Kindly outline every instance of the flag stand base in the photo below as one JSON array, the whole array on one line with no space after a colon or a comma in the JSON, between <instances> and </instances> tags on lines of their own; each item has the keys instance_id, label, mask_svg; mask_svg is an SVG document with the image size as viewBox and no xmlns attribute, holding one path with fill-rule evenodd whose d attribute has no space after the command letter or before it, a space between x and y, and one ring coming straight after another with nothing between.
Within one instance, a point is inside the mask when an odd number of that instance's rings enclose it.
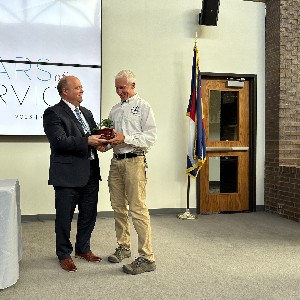
<instances>
[{"instance_id":1,"label":"flag stand base","mask_svg":"<svg viewBox=\"0 0 300 300\"><path fill-rule=\"evenodd\" d=\"M184 220L193 220L197 219L197 216L194 215L190 213L189 209L187 209L186 212L177 215L177 218Z\"/></svg>"}]
</instances>

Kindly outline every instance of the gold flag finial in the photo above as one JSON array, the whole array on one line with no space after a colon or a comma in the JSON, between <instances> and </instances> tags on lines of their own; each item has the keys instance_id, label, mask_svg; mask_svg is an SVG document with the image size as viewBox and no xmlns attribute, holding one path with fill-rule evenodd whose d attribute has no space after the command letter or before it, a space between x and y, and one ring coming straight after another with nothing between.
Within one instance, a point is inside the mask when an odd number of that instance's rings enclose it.
<instances>
[{"instance_id":1,"label":"gold flag finial","mask_svg":"<svg viewBox=\"0 0 300 300\"><path fill-rule=\"evenodd\" d=\"M195 34L195 47L197 44L197 31Z\"/></svg>"}]
</instances>

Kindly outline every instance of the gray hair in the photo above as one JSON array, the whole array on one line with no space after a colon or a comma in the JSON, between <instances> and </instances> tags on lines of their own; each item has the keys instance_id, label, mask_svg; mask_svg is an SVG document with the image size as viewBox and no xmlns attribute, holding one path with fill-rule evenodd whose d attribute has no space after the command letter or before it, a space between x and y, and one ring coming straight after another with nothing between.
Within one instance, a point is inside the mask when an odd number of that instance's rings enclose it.
<instances>
[{"instance_id":1,"label":"gray hair","mask_svg":"<svg viewBox=\"0 0 300 300\"><path fill-rule=\"evenodd\" d=\"M120 78L126 77L125 78L127 79L127 83L130 84L135 83L136 81L136 80L135 76L133 72L129 70L121 70L115 77L115 79Z\"/></svg>"}]
</instances>

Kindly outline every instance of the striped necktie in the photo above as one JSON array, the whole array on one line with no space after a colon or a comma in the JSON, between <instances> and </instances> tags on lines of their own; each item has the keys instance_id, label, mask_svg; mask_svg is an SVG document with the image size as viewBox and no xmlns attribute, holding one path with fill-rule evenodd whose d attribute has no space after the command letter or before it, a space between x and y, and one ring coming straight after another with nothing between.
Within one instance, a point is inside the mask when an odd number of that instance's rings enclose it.
<instances>
[{"instance_id":1,"label":"striped necktie","mask_svg":"<svg viewBox=\"0 0 300 300\"><path fill-rule=\"evenodd\" d=\"M91 131L89 127L84 121L81 116L81 112L77 106L74 111L75 111L75 114L77 119L80 123L86 135L87 133L91 134ZM91 148L90 151L90 155L89 159L91 159L91 160L95 158L94 154Z\"/></svg>"},{"instance_id":2,"label":"striped necktie","mask_svg":"<svg viewBox=\"0 0 300 300\"><path fill-rule=\"evenodd\" d=\"M75 114L77 119L80 123L86 135L88 132L89 134L91 133L90 129L84 121L81 116L81 113L78 107L76 107L74 111L75 111Z\"/></svg>"}]
</instances>

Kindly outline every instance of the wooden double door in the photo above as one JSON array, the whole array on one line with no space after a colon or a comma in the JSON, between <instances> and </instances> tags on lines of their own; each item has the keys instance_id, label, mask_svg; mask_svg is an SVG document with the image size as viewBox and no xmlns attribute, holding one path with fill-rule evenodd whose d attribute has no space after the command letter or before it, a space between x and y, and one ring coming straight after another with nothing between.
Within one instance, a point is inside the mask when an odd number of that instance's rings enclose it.
<instances>
[{"instance_id":1,"label":"wooden double door","mask_svg":"<svg viewBox=\"0 0 300 300\"><path fill-rule=\"evenodd\" d=\"M251 180L250 176L250 138L249 133L250 127L249 110L249 81L245 80L237 80L217 79L212 78L208 79L202 79L202 85L201 89L202 93L203 109L205 117L206 146L207 148L206 161L200 171L199 181L199 212L203 214L212 213L248 211L251 210L250 191Z\"/></svg>"}]
</instances>

